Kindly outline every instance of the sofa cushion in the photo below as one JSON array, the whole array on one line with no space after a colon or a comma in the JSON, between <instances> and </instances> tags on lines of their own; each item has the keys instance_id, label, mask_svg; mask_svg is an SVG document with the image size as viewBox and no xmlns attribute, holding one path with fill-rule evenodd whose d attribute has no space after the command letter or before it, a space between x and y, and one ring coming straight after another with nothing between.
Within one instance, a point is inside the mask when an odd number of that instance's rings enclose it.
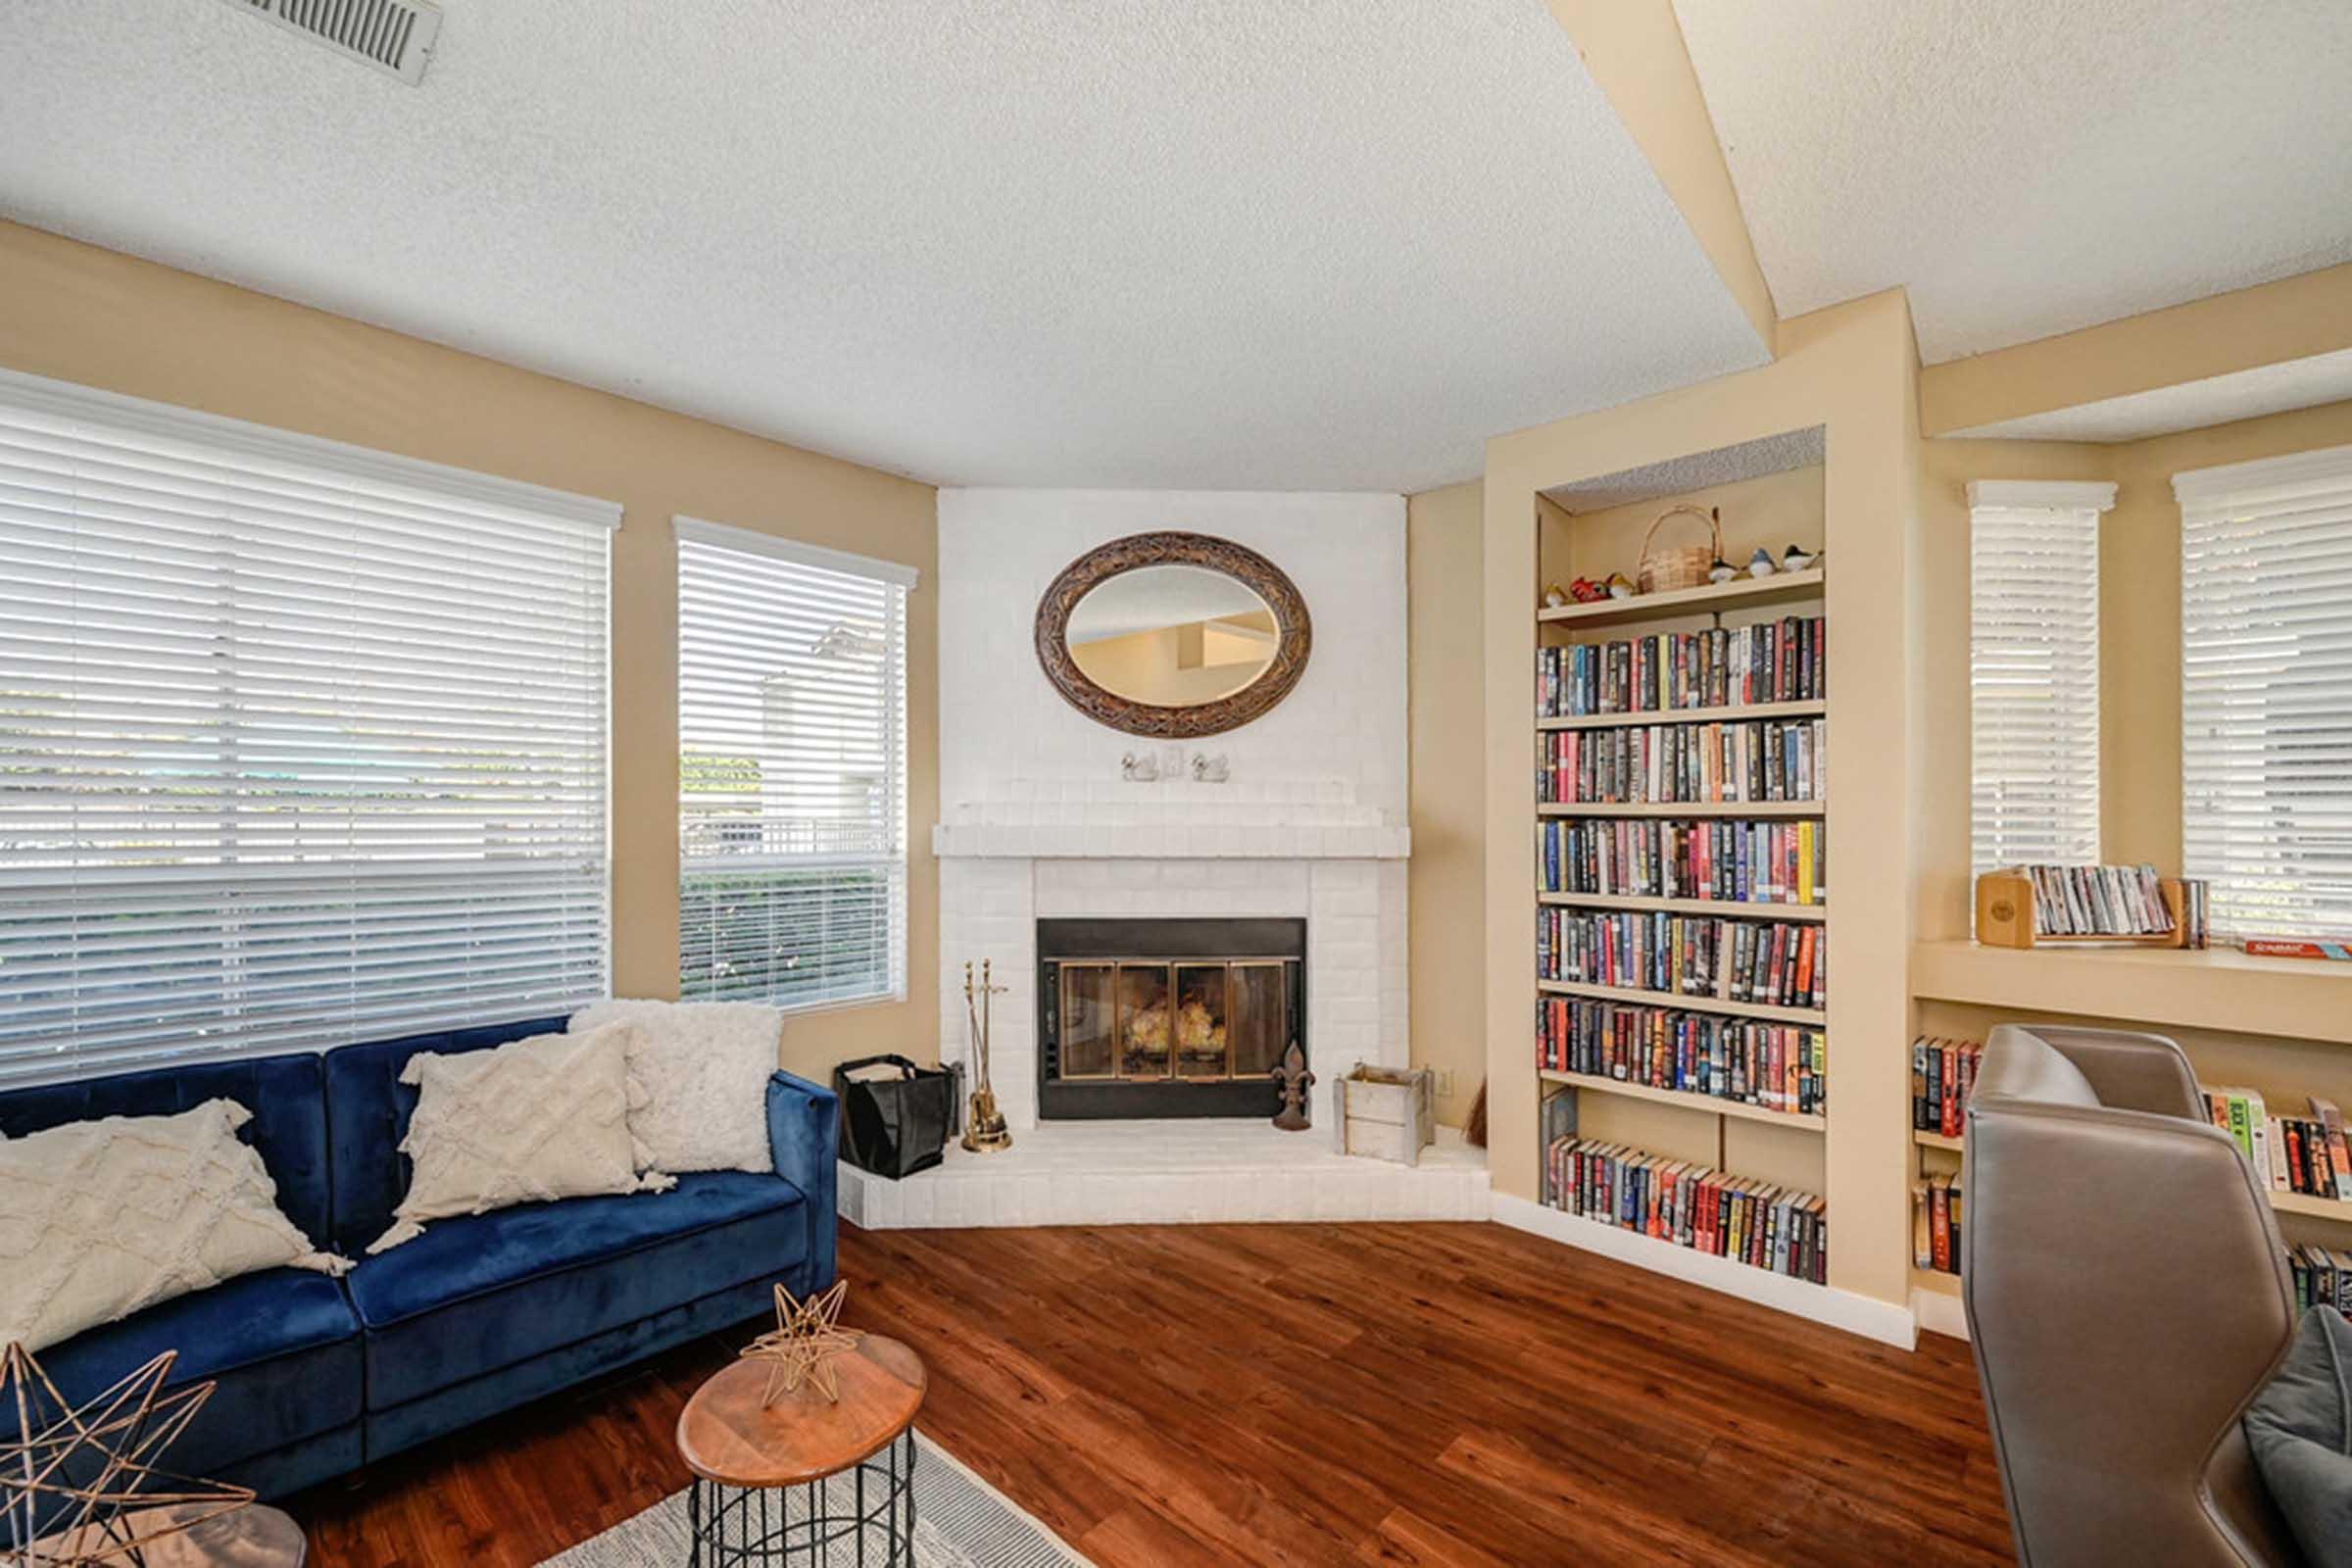
<instances>
[{"instance_id":1,"label":"sofa cushion","mask_svg":"<svg viewBox=\"0 0 2352 1568\"><path fill-rule=\"evenodd\" d=\"M778 1176L706 1171L681 1177L675 1190L663 1194L578 1198L438 1221L416 1240L362 1262L347 1280L367 1334L368 1406L381 1410L748 1281L782 1278L808 1250L806 1199Z\"/></svg>"},{"instance_id":2,"label":"sofa cushion","mask_svg":"<svg viewBox=\"0 0 2352 1568\"><path fill-rule=\"evenodd\" d=\"M200 1475L355 1422L362 1409L360 1322L335 1280L314 1273L284 1268L250 1274L147 1308L116 1323L95 1328L37 1355L44 1370L69 1401L84 1402L167 1349L179 1351L168 1388L213 1378L216 1390L183 1436L160 1457L166 1469ZM0 1409L0 1442L15 1435L16 1411Z\"/></svg>"},{"instance_id":3,"label":"sofa cushion","mask_svg":"<svg viewBox=\"0 0 2352 1568\"><path fill-rule=\"evenodd\" d=\"M418 1052L453 1054L484 1050L534 1035L563 1032L565 1019L557 1016L426 1034L340 1048L323 1056L326 1116L332 1128L332 1212L321 1246L354 1258L386 1231L409 1185L408 1161L398 1152L417 1100L417 1089L399 1083L408 1060ZM287 1209L315 1240L322 1233Z\"/></svg>"},{"instance_id":4,"label":"sofa cushion","mask_svg":"<svg viewBox=\"0 0 2352 1568\"><path fill-rule=\"evenodd\" d=\"M2322 1305L2305 1312L2284 1359L2248 1409L2241 1424L2263 1482L2305 1554L2315 1563L2352 1562L2352 1328L2333 1306Z\"/></svg>"}]
</instances>

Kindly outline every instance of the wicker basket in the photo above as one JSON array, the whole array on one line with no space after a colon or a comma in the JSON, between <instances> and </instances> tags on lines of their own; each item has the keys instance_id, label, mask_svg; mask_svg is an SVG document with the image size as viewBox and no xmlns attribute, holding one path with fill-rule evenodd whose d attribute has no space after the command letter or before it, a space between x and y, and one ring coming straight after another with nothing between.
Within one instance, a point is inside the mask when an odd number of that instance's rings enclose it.
<instances>
[{"instance_id":1,"label":"wicker basket","mask_svg":"<svg viewBox=\"0 0 2352 1568\"><path fill-rule=\"evenodd\" d=\"M1645 534L1638 564L1638 585L1642 594L1705 586L1711 569L1721 553L1720 509L1704 511L1687 504L1668 509L1656 517ZM1670 519L1685 515L1696 519L1709 527L1709 543L1702 545L1684 545L1659 549L1653 544L1659 527Z\"/></svg>"}]
</instances>

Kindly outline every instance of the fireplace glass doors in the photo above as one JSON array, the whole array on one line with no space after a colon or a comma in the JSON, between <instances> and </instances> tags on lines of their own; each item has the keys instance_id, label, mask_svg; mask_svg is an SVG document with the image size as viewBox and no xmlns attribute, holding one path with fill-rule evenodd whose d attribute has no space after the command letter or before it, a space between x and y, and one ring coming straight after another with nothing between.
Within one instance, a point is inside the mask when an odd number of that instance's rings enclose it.
<instances>
[{"instance_id":1,"label":"fireplace glass doors","mask_svg":"<svg viewBox=\"0 0 2352 1568\"><path fill-rule=\"evenodd\" d=\"M1279 1102L1270 1076L1293 1038L1303 1042L1303 960L1298 952L1201 952L1219 933L1213 927L1290 928L1300 921L1041 921L1041 953L1048 953L1045 927L1092 927L1077 947L1135 946L1125 953L1056 954L1044 959L1041 979L1040 1113L1047 1116L1270 1115ZM1302 932L1243 931L1243 948L1303 949Z\"/></svg>"}]
</instances>

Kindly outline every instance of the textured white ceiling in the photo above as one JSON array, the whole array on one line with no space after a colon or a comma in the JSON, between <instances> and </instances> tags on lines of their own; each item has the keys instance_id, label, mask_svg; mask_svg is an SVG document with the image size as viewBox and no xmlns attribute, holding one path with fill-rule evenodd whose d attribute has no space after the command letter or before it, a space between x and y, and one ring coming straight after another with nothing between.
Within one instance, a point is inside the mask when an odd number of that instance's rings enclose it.
<instances>
[{"instance_id":1,"label":"textured white ceiling","mask_svg":"<svg viewBox=\"0 0 2352 1568\"><path fill-rule=\"evenodd\" d=\"M0 5L0 215L813 448L949 484L1415 490L1478 473L1486 436L1763 362L1760 345L1542 0L1184 0L1096 5L1057 0L453 0L423 87L410 88L211 0L5 0Z\"/></svg>"},{"instance_id":2,"label":"textured white ceiling","mask_svg":"<svg viewBox=\"0 0 2352 1568\"><path fill-rule=\"evenodd\" d=\"M1810 426L1557 486L1542 493L1571 514L1590 513L1647 500L1679 495L1823 464L1826 459L1826 429L1821 426Z\"/></svg>"},{"instance_id":3,"label":"textured white ceiling","mask_svg":"<svg viewBox=\"0 0 2352 1568\"><path fill-rule=\"evenodd\" d=\"M2352 260L2352 2L2331 0L1674 0L1768 283L1784 318L1898 284L1908 287L1923 357L1932 364Z\"/></svg>"},{"instance_id":4,"label":"textured white ceiling","mask_svg":"<svg viewBox=\"0 0 2352 1568\"><path fill-rule=\"evenodd\" d=\"M2205 427L2288 411L2352 400L2352 349L2264 367L1953 432L1954 437L2119 443Z\"/></svg>"}]
</instances>

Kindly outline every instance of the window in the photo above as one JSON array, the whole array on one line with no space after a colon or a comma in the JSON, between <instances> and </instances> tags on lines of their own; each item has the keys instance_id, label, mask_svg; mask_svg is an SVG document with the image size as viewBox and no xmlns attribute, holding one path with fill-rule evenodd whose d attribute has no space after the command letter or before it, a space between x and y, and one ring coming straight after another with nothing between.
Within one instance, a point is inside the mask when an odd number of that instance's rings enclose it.
<instances>
[{"instance_id":1,"label":"window","mask_svg":"<svg viewBox=\"0 0 2352 1568\"><path fill-rule=\"evenodd\" d=\"M2099 855L2098 518L2113 504L2115 486L2102 483L1981 481L1968 486L1971 514L1972 862L1975 872L2029 863L2095 863Z\"/></svg>"},{"instance_id":2,"label":"window","mask_svg":"<svg viewBox=\"0 0 2352 1568\"><path fill-rule=\"evenodd\" d=\"M906 997L906 599L916 578L912 569L680 516L678 534L682 993L689 999L764 1001L789 1008Z\"/></svg>"},{"instance_id":3,"label":"window","mask_svg":"<svg viewBox=\"0 0 2352 1568\"><path fill-rule=\"evenodd\" d=\"M2183 473L2173 480L2182 514L2182 762L2185 875L2210 880L2213 926L2226 934L2352 938L2352 446Z\"/></svg>"},{"instance_id":4,"label":"window","mask_svg":"<svg viewBox=\"0 0 2352 1568\"><path fill-rule=\"evenodd\" d=\"M606 504L0 371L0 1082L206 1055L319 1048L422 1029L561 1012L607 990L606 694L607 559L618 510Z\"/></svg>"}]
</instances>

